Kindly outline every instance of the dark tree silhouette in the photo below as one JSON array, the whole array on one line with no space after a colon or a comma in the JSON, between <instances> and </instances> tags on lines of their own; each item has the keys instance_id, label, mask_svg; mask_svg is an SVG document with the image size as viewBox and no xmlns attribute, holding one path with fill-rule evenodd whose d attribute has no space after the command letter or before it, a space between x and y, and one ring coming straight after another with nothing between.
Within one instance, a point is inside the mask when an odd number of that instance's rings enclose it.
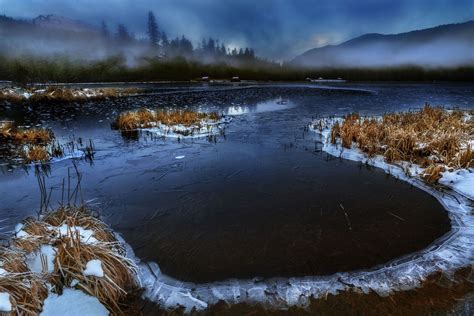
<instances>
[{"instance_id":1,"label":"dark tree silhouette","mask_svg":"<svg viewBox=\"0 0 474 316\"><path fill-rule=\"evenodd\" d=\"M103 21L102 20L101 29L101 33L104 38L108 38L110 36L110 32L109 32L107 24Z\"/></svg>"},{"instance_id":2,"label":"dark tree silhouette","mask_svg":"<svg viewBox=\"0 0 474 316\"><path fill-rule=\"evenodd\" d=\"M169 41L166 33L164 32L162 32L161 35L161 41L164 48L165 46L165 48L169 45Z\"/></svg>"},{"instance_id":3,"label":"dark tree silhouette","mask_svg":"<svg viewBox=\"0 0 474 316\"><path fill-rule=\"evenodd\" d=\"M132 37L131 36L128 30L124 24L118 24L117 30L117 34L116 35L118 40L123 41L123 42L130 41Z\"/></svg>"},{"instance_id":4,"label":"dark tree silhouette","mask_svg":"<svg viewBox=\"0 0 474 316\"><path fill-rule=\"evenodd\" d=\"M148 29L147 33L149 38L150 44L153 48L157 48L159 44L160 37L160 33L158 29L158 25L156 21L156 19L152 11L151 13L151 10L148 14Z\"/></svg>"}]
</instances>

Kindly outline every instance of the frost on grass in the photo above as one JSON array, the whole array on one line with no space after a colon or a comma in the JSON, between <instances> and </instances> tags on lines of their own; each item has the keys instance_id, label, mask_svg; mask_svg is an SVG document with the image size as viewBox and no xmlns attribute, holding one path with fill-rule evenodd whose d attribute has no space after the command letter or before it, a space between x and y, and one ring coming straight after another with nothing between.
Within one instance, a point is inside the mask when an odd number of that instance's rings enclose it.
<instances>
[{"instance_id":1,"label":"frost on grass","mask_svg":"<svg viewBox=\"0 0 474 316\"><path fill-rule=\"evenodd\" d=\"M230 122L232 118L221 116L215 112L209 113L204 113L186 110L157 110L141 109L137 111L129 111L121 113L115 121L112 127L123 132L127 132L139 130L148 131L164 137L179 138L191 138L217 135L223 133L226 124Z\"/></svg>"},{"instance_id":2,"label":"frost on grass","mask_svg":"<svg viewBox=\"0 0 474 316\"><path fill-rule=\"evenodd\" d=\"M37 314L42 311L44 315L62 315L65 308L72 308L66 314L71 315L75 312L83 314L90 311L79 307L87 303L93 312L122 314L130 308L128 305L129 299L135 295L139 285L136 266L132 260L127 258L123 244L118 241L114 233L102 222L83 207L64 206L43 215L38 219L28 218L15 227L15 234L12 239L10 248L3 248L0 253L0 268L6 270L0 277L0 292L10 293L13 310L18 312L25 311L32 314Z\"/></svg>"}]
</instances>

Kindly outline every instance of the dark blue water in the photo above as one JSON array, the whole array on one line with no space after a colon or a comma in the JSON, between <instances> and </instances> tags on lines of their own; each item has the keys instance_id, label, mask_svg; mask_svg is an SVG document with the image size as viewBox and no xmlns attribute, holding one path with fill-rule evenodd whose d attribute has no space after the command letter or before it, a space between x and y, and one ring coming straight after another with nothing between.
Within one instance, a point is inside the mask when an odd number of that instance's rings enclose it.
<instances>
[{"instance_id":1,"label":"dark blue water","mask_svg":"<svg viewBox=\"0 0 474 316\"><path fill-rule=\"evenodd\" d=\"M83 195L110 225L123 235L142 259L157 262L165 273L179 279L203 282L235 278L317 275L365 268L384 263L399 256L421 250L445 234L450 228L449 220L441 205L428 194L386 175L382 171L331 157L321 151L320 139L305 128L313 117L336 115L358 112L364 115L378 115L390 111L403 111L422 107L425 102L448 107L474 108L474 94L471 84L358 84L339 86L335 89L296 85L268 85L225 90L221 87L204 86L198 91L178 89L177 93L150 88L154 95L75 105L38 105L2 107L0 117L14 119L24 125L51 127L60 139L72 137L94 140L96 152L94 162L76 161L83 178L81 185ZM156 108L164 107L214 111L234 116L224 134L211 141L205 138L193 140L162 139L148 133L126 137L110 128L110 122L122 111L142 107ZM39 205L39 192L34 168L15 168L5 161L0 176L0 212L5 232L27 215L34 214ZM60 201L63 179L74 173L71 160L51 164L44 172L47 185L53 187L52 202Z\"/></svg>"}]
</instances>

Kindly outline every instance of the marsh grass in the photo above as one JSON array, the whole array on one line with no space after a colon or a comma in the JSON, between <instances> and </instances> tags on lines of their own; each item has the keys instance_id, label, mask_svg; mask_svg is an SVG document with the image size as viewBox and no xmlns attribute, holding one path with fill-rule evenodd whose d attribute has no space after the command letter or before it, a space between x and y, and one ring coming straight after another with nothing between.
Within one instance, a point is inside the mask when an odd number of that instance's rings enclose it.
<instances>
[{"instance_id":1,"label":"marsh grass","mask_svg":"<svg viewBox=\"0 0 474 316\"><path fill-rule=\"evenodd\" d=\"M87 161L92 162L95 154L94 143L90 140L84 144L82 138L76 139L72 136L68 141L59 143L56 138L52 130L39 128L25 129L16 127L15 123L11 121L0 121L0 157L10 161L19 161L26 164L37 163L45 163L54 158L61 158L68 154L72 156L76 156L78 152L82 152L83 156Z\"/></svg>"},{"instance_id":2,"label":"marsh grass","mask_svg":"<svg viewBox=\"0 0 474 316\"><path fill-rule=\"evenodd\" d=\"M47 288L60 295L64 288L73 287L95 297L114 315L122 315L130 311L131 305L129 304L138 293L137 268L132 260L126 257L125 250L108 226L95 216L85 207L79 207L67 205L45 214L40 219L28 218L22 222L22 234L18 234L12 240L10 248L0 248L0 258L3 268L10 273L5 276L0 276L0 292L10 293L11 301L16 310L23 310L33 314L38 314L47 295ZM51 245L55 250L54 267L52 273L33 274L29 271L25 260L26 255L39 251L41 245ZM101 261L104 277L86 276L83 272L87 263L95 258ZM80 234L81 229L92 231L92 236L86 240ZM43 265L43 272L47 270Z\"/></svg>"},{"instance_id":3,"label":"marsh grass","mask_svg":"<svg viewBox=\"0 0 474 316\"><path fill-rule=\"evenodd\" d=\"M45 129L39 129L35 128L29 129L23 129L16 127L15 123L11 121L4 121L0 123L0 142L12 142L26 144L47 144L52 142L55 138L54 134L51 130Z\"/></svg>"},{"instance_id":4,"label":"marsh grass","mask_svg":"<svg viewBox=\"0 0 474 316\"><path fill-rule=\"evenodd\" d=\"M474 121L472 113L455 110L449 111L439 107L433 107L427 104L421 110L401 113L389 113L380 118L362 118L356 113L345 116L341 122L336 122L332 127L330 137L330 143L337 144L338 139L344 148L350 148L354 145L369 156L382 155L388 163L400 161L405 161L418 164L425 169L422 178L429 183L434 183L438 181L441 173L447 169L451 170L474 167L474 153L471 147L474 139Z\"/></svg>"},{"instance_id":5,"label":"marsh grass","mask_svg":"<svg viewBox=\"0 0 474 316\"><path fill-rule=\"evenodd\" d=\"M205 121L217 122L220 118L219 114L214 112L210 113L204 113L187 110L169 110L171 111L163 110L154 111L144 108L136 111L129 111L119 114L119 115L112 126L122 131L132 131L141 128L148 128L157 126L157 124L162 124L167 126L182 125L187 127L195 125L200 126Z\"/></svg>"}]
</instances>

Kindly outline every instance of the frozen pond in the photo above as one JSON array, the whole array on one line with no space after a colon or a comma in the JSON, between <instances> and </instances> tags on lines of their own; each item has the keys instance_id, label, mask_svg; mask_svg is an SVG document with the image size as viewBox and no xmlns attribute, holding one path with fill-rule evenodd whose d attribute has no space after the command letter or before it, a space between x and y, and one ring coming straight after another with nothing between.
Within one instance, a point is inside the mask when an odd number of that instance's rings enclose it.
<instances>
[{"instance_id":1,"label":"frozen pond","mask_svg":"<svg viewBox=\"0 0 474 316\"><path fill-rule=\"evenodd\" d=\"M87 199L93 199L105 221L113 226L133 248L137 256L145 262L156 262L163 273L178 280L200 283L238 279L314 276L371 268L405 255L412 256L432 244L441 241L451 227L447 213L434 197L375 168L329 156L322 151L317 136L304 129L315 116L341 115L356 111L367 116L421 107L426 102L436 105L474 109L474 94L470 85L430 84L359 84L320 89L314 85L269 85L242 87L150 87L151 95L118 100L77 105L1 107L0 118L14 119L25 125L51 127L60 138L67 139L73 135L77 138L93 139L97 153L92 164L81 161L78 165L83 175L82 188ZM233 117L224 134L212 140L206 138L180 140L159 138L150 133L122 134L109 128L112 121L120 111L141 108L167 107L219 112ZM34 214L39 204L39 190L33 168L21 169L3 163L0 178L1 214L3 230L7 231L25 216ZM47 172L47 185L54 187L52 201L61 201L61 185L72 166L71 161L62 161L51 165Z\"/></svg>"}]
</instances>

